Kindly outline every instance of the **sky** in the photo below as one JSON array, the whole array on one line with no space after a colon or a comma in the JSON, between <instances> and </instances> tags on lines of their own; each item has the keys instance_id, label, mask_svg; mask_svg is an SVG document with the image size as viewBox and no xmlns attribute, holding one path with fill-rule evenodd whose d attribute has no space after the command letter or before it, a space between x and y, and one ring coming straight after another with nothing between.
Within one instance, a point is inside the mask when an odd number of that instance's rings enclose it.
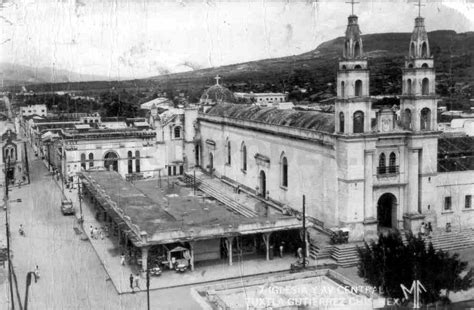
<instances>
[{"instance_id":1,"label":"sky","mask_svg":"<svg viewBox=\"0 0 474 310\"><path fill-rule=\"evenodd\" d=\"M192 0L165 1L149 0L0 0L0 62L17 64L39 68L44 67L67 70L78 73L104 76L114 79L140 78L262 59L295 55L313 50L321 43L343 35L347 24L347 16L351 14L351 5L344 0L301 1L285 0L234 1ZM359 17L360 28L364 34L387 32L411 32L418 12L417 1L407 0L358 0L353 10ZM451 29L459 32L474 31L474 0L422 1L421 14L426 18L425 23L427 30Z\"/></svg>"}]
</instances>

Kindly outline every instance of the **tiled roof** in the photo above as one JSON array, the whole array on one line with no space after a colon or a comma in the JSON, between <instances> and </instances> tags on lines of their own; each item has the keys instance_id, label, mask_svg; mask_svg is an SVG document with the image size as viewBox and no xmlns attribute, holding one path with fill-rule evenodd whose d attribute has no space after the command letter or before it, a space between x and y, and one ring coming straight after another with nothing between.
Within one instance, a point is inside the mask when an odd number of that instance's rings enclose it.
<instances>
[{"instance_id":1,"label":"tiled roof","mask_svg":"<svg viewBox=\"0 0 474 310\"><path fill-rule=\"evenodd\" d=\"M264 123L275 125L286 126L298 128L325 132L330 133L334 133L334 114L330 113L326 113L309 111L283 110L272 107L262 107L254 105L234 104L218 104L209 109L206 114L212 116L217 116Z\"/></svg>"}]
</instances>

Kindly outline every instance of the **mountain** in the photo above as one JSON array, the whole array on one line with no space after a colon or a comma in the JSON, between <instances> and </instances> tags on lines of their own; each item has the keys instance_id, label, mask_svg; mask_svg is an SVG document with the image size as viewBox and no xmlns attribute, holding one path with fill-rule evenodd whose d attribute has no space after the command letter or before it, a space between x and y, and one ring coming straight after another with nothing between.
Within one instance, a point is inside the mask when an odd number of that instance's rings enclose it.
<instances>
[{"instance_id":1,"label":"mountain","mask_svg":"<svg viewBox=\"0 0 474 310\"><path fill-rule=\"evenodd\" d=\"M58 83L77 82L87 80L92 81L109 79L104 76L99 76L87 74L86 75L64 70L59 70L46 67L36 68L22 65L7 63L0 63L0 69L2 81L1 80L2 86L19 85L39 84L52 83L50 82Z\"/></svg>"},{"instance_id":2,"label":"mountain","mask_svg":"<svg viewBox=\"0 0 474 310\"><path fill-rule=\"evenodd\" d=\"M139 87L151 89L157 88L168 91L185 91L194 100L200 96L204 88L214 84L213 77L218 74L223 77L223 83L233 91L291 91L296 86L307 88L312 93L329 89L334 93L334 83L336 79L337 63L342 51L344 38L340 37L321 44L314 50L298 55L280 58L268 59L174 74L156 76L145 79L114 82L91 82L47 84L33 86L38 90L62 90L66 89L103 90L113 88L135 88ZM372 95L387 94L399 94L401 90L401 69L408 51L411 33L384 33L363 35L364 53L368 57L371 74L371 91ZM429 32L429 36L431 51L434 56L438 83L437 88L439 94L446 96L450 83L466 83L474 85L474 32L458 33L447 30Z\"/></svg>"}]
</instances>

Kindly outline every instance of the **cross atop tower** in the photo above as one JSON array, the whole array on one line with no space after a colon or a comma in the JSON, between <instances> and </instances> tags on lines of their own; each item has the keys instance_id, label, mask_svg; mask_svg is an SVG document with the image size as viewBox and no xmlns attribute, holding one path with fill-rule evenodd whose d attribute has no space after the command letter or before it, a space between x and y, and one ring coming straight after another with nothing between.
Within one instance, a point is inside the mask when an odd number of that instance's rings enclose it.
<instances>
[{"instance_id":1,"label":"cross atop tower","mask_svg":"<svg viewBox=\"0 0 474 310\"><path fill-rule=\"evenodd\" d=\"M216 85L219 85L219 80L222 78L218 75L217 74L215 78L214 78L216 81Z\"/></svg>"},{"instance_id":2,"label":"cross atop tower","mask_svg":"<svg viewBox=\"0 0 474 310\"><path fill-rule=\"evenodd\" d=\"M353 0L349 1L351 2L347 2L345 3L350 3L352 7L352 14L350 15L354 15L354 5L359 3L361 2L357 2Z\"/></svg>"},{"instance_id":3,"label":"cross atop tower","mask_svg":"<svg viewBox=\"0 0 474 310\"><path fill-rule=\"evenodd\" d=\"M421 4L421 0L418 0L418 4L415 4L415 6L418 6L419 10L418 18L419 17L421 17L421 7L424 6L426 6Z\"/></svg>"}]
</instances>

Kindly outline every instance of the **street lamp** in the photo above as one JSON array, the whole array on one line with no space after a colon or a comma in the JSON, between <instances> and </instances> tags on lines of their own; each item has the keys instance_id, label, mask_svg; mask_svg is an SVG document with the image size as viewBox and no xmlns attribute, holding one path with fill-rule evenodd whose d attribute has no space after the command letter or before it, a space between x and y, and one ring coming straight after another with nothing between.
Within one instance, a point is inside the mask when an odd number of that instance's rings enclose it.
<instances>
[{"instance_id":1,"label":"street lamp","mask_svg":"<svg viewBox=\"0 0 474 310\"><path fill-rule=\"evenodd\" d=\"M146 275L146 279L147 295L147 306L148 310L150 310L150 297L149 293L150 283L150 270L148 266L147 268Z\"/></svg>"},{"instance_id":2,"label":"street lamp","mask_svg":"<svg viewBox=\"0 0 474 310\"><path fill-rule=\"evenodd\" d=\"M27 310L28 308L28 298L29 288L31 284L31 279L33 275L35 279L35 284L37 281L37 276L35 272L28 272L26 278L26 288L24 305L24 310Z\"/></svg>"}]
</instances>

